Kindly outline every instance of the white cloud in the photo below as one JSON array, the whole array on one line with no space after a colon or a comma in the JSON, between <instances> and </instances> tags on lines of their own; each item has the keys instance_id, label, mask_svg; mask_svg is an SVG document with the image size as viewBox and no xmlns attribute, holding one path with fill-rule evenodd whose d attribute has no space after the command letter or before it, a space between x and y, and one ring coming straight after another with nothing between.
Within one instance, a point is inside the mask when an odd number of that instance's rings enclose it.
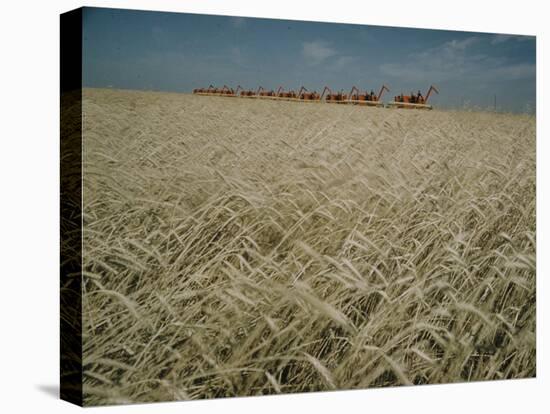
<instances>
[{"instance_id":1,"label":"white cloud","mask_svg":"<svg viewBox=\"0 0 550 414\"><path fill-rule=\"evenodd\" d=\"M318 64L331 57L335 56L337 53L337 51L329 46L326 42L320 41L314 41L310 42L304 42L302 45L302 55L309 63L314 64Z\"/></svg>"},{"instance_id":2,"label":"white cloud","mask_svg":"<svg viewBox=\"0 0 550 414\"><path fill-rule=\"evenodd\" d=\"M444 43L436 47L428 49L422 52L409 55L408 59L403 63L386 63L381 65L380 69L383 74L413 82L421 81L436 82L441 82L465 73L473 62L486 59L486 55L469 55L466 50L479 41L479 37L467 37L469 38L459 40L455 39Z\"/></svg>"},{"instance_id":3,"label":"white cloud","mask_svg":"<svg viewBox=\"0 0 550 414\"><path fill-rule=\"evenodd\" d=\"M534 65L524 63L518 64L511 64L502 58L496 58L485 54L473 52L470 48L482 40L478 37L470 37L462 40L452 40L419 53L409 55L405 62L395 63L387 63L380 65L380 71L387 76L408 82L431 82L436 83L453 80L482 83L494 80L514 80L528 78L534 76L535 70Z\"/></svg>"},{"instance_id":4,"label":"white cloud","mask_svg":"<svg viewBox=\"0 0 550 414\"><path fill-rule=\"evenodd\" d=\"M462 60L466 54L466 50L479 41L479 37L471 37L460 40L455 39L444 43L441 45L427 50L417 55L421 57L423 60L430 59L438 61L440 63L446 62L451 65L454 65Z\"/></svg>"},{"instance_id":5,"label":"white cloud","mask_svg":"<svg viewBox=\"0 0 550 414\"><path fill-rule=\"evenodd\" d=\"M445 43L442 47L448 50L458 50L462 51L466 49L480 40L478 37L474 36L459 40L455 39Z\"/></svg>"},{"instance_id":6,"label":"white cloud","mask_svg":"<svg viewBox=\"0 0 550 414\"><path fill-rule=\"evenodd\" d=\"M356 57L350 56L340 56L334 61L333 68L337 70L342 70L340 69L348 68L352 65L356 64L358 59Z\"/></svg>"}]
</instances>

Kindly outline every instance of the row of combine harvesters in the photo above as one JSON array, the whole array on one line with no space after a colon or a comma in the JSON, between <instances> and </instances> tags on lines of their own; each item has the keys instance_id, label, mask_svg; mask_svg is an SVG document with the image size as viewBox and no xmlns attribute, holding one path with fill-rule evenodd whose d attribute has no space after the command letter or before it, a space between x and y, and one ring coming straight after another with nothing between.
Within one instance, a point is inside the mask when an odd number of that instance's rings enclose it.
<instances>
[{"instance_id":1,"label":"row of combine harvesters","mask_svg":"<svg viewBox=\"0 0 550 414\"><path fill-rule=\"evenodd\" d=\"M432 92L440 93L432 84L424 96L420 91L416 94L405 95L401 94L394 97L394 100L386 104L381 101L384 91L389 91L387 86L383 84L377 95L373 91L361 93L357 87L353 86L348 94L342 91L335 93L326 85L321 94L316 91L308 91L303 85L298 92L291 90L285 91L281 85L276 91L272 90L266 90L261 86L256 90L244 90L240 85L233 89L225 85L221 89L211 85L207 88L200 88L192 90L194 94L208 96L238 97L242 98L261 99L281 100L303 102L317 102L360 105L369 106L406 108L411 109L432 109L432 106L428 104L428 100Z\"/></svg>"}]
</instances>

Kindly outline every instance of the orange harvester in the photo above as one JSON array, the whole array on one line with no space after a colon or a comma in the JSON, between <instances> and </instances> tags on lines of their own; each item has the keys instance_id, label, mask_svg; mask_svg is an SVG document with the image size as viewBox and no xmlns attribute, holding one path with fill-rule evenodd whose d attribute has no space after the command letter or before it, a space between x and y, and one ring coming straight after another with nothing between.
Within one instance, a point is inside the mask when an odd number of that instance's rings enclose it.
<instances>
[{"instance_id":1,"label":"orange harvester","mask_svg":"<svg viewBox=\"0 0 550 414\"><path fill-rule=\"evenodd\" d=\"M236 91L226 85L221 88L217 88L210 84L208 88L198 88L193 90L194 95L195 94L203 95L226 96L234 97L238 96L239 89L243 88L238 84Z\"/></svg>"},{"instance_id":2,"label":"orange harvester","mask_svg":"<svg viewBox=\"0 0 550 414\"><path fill-rule=\"evenodd\" d=\"M299 99L303 101L319 101L321 100L321 96L315 91L310 92L304 87L302 87L303 91L299 95Z\"/></svg>"},{"instance_id":3,"label":"orange harvester","mask_svg":"<svg viewBox=\"0 0 550 414\"><path fill-rule=\"evenodd\" d=\"M354 85L348 95L342 91L335 93L326 85L320 95L317 91L309 91L306 87L302 86L298 92L291 90L284 91L283 86L279 86L277 90L266 90L260 85L257 90L245 90L239 84L235 90L225 85L221 88L214 87L212 84L207 88L198 88L193 90L193 94L203 95L236 97L281 100L304 102L318 102L372 106L384 106L381 99L385 91L389 91L389 87L382 85L377 95L373 90L363 93ZM419 90L417 94L403 95L403 94L395 96L393 101L388 103L386 107L429 109L433 107L427 103L432 92L439 93L435 86L431 85L424 97Z\"/></svg>"},{"instance_id":4,"label":"orange harvester","mask_svg":"<svg viewBox=\"0 0 550 414\"><path fill-rule=\"evenodd\" d=\"M330 103L347 103L345 102L347 99L347 95L342 92L344 91L341 91L337 93L333 93L331 89L327 86L326 85L321 96L321 100L327 91L330 92L326 95L325 100L325 102Z\"/></svg>"},{"instance_id":5,"label":"orange harvester","mask_svg":"<svg viewBox=\"0 0 550 414\"><path fill-rule=\"evenodd\" d=\"M245 90L243 89L240 94L241 97L253 97L255 95L255 91L253 90Z\"/></svg>"},{"instance_id":6,"label":"orange harvester","mask_svg":"<svg viewBox=\"0 0 550 414\"><path fill-rule=\"evenodd\" d=\"M285 91L282 86L280 86L277 91L276 96L277 98L286 99L296 99L297 97L297 93L293 90L291 90Z\"/></svg>"},{"instance_id":7,"label":"orange harvester","mask_svg":"<svg viewBox=\"0 0 550 414\"><path fill-rule=\"evenodd\" d=\"M258 89L256 96L259 97L274 97L276 96L276 92L272 90L268 91L266 91L261 85Z\"/></svg>"},{"instance_id":8,"label":"orange harvester","mask_svg":"<svg viewBox=\"0 0 550 414\"><path fill-rule=\"evenodd\" d=\"M415 109L432 109L432 105L428 105L428 100L432 92L439 93L437 89L432 84L426 94L424 98L420 91L416 94L412 93L409 95L405 95L401 94L394 97L394 101L389 103L388 105L400 108Z\"/></svg>"},{"instance_id":9,"label":"orange harvester","mask_svg":"<svg viewBox=\"0 0 550 414\"><path fill-rule=\"evenodd\" d=\"M385 90L389 92L387 85L382 85L378 94L379 95L375 95L373 90L368 94L366 90L363 95L354 85L351 89L349 95L348 103L360 105L383 106L383 103L381 102L381 98Z\"/></svg>"}]
</instances>

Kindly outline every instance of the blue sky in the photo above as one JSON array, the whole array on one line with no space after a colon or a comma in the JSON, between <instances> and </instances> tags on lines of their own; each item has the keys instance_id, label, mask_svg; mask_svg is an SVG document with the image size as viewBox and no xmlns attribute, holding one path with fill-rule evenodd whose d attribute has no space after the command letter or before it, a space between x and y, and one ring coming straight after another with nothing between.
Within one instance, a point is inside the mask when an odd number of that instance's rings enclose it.
<instances>
[{"instance_id":1,"label":"blue sky","mask_svg":"<svg viewBox=\"0 0 550 414\"><path fill-rule=\"evenodd\" d=\"M260 85L275 89L280 86L297 89L302 85L320 91L326 84L334 90L349 90L354 84L361 89L379 89L384 82L392 90L385 100L396 94L427 89L432 83L440 89L440 95L433 95L433 103L443 107L456 107L464 104L483 108L492 107L495 94L499 110L522 112L535 107L536 37L453 31L448 31L266 19L93 8L84 8L84 86L188 92L196 87L225 84L234 87L239 84L246 88L255 89Z\"/></svg>"}]
</instances>

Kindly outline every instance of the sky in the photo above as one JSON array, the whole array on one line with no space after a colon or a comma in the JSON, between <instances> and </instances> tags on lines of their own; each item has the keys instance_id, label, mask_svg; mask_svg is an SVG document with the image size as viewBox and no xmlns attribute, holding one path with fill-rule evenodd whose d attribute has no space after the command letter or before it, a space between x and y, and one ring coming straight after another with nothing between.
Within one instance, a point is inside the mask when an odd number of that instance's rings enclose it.
<instances>
[{"instance_id":1,"label":"sky","mask_svg":"<svg viewBox=\"0 0 550 414\"><path fill-rule=\"evenodd\" d=\"M126 89L190 92L197 87L242 85L246 89L256 89L260 85L267 89L276 89L281 85L286 89L299 89L303 84L308 90L321 92L326 84L334 91L348 91L355 85L361 90L377 90L385 83L392 91L382 99L388 101L395 95L421 90L424 95L432 83L441 93L430 98L432 104L447 108L493 109L496 97L497 111L533 112L535 107L536 81L536 41L534 36L528 36L374 26L177 13L94 8L85 8L83 20L83 83L85 87L108 87Z\"/></svg>"}]
</instances>

